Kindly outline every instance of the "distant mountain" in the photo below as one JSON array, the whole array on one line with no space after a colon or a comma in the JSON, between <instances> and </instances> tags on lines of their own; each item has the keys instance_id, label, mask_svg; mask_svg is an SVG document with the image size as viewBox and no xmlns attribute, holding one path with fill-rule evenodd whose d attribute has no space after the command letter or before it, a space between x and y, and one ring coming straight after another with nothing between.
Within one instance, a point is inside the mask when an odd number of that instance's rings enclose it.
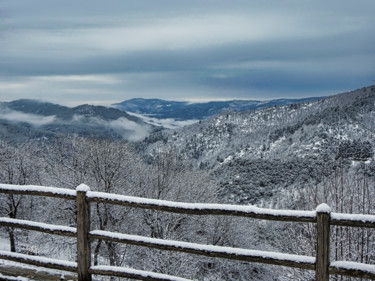
<instances>
[{"instance_id":1,"label":"distant mountain","mask_svg":"<svg viewBox=\"0 0 375 281\"><path fill-rule=\"evenodd\" d=\"M59 119L64 120L71 120L77 115L85 117L94 117L101 118L105 120L115 120L119 118L126 118L135 122L142 123L142 121L138 118L128 114L125 112L110 107L87 105L81 105L72 108L59 105L51 103L28 99L14 100L16 101L6 102L0 103L0 106L11 109L15 111L32 114L44 116L54 116Z\"/></svg>"},{"instance_id":2,"label":"distant mountain","mask_svg":"<svg viewBox=\"0 0 375 281\"><path fill-rule=\"evenodd\" d=\"M1 108L7 108L12 109L19 112L28 113L45 116L48 116L60 114L63 112L66 112L70 110L70 108L56 104L29 99L21 99L9 102L4 102L0 103Z\"/></svg>"},{"instance_id":3,"label":"distant mountain","mask_svg":"<svg viewBox=\"0 0 375 281\"><path fill-rule=\"evenodd\" d=\"M150 117L161 119L173 118L179 121L192 120L203 120L210 116L212 116L224 112L243 112L268 107L294 104L304 102L313 101L319 99L318 97L309 97L311 98L293 99L278 99L266 101L248 100L217 101L202 103L191 103L185 102L169 101L158 99L145 99L139 98L127 100L113 105L113 107L127 112L146 115Z\"/></svg>"},{"instance_id":4,"label":"distant mountain","mask_svg":"<svg viewBox=\"0 0 375 281\"><path fill-rule=\"evenodd\" d=\"M230 148L237 147L237 143L247 146L250 141L255 144L268 146L297 132L308 124L315 125L318 119L324 122L330 122L336 118L353 118L347 114L355 114L352 108L359 108L357 104L352 106L350 110L345 108L345 114L341 111L344 104L353 103L354 98L363 93L359 90L349 94L344 94L326 98L282 99L267 101L250 101L237 100L221 102L193 103L170 101L155 99L134 99L122 102L111 107L84 105L69 107L41 101L26 99L17 100L9 102L0 102L0 138L7 139L11 141L21 141L33 138L48 138L71 134L100 138L121 139L137 141L147 138L147 143L155 142L162 137L166 143L170 143L172 137L177 143L182 141L177 137L181 134L186 142L184 152L205 165L211 154L216 164L216 156L223 158L222 154L231 155ZM163 128L174 129L186 125L182 131L164 131ZM268 137L259 143L259 139L253 139L260 134ZM362 108L368 105L366 101ZM203 124L209 124L207 129ZM250 153L255 153L256 149ZM170 136L171 132L175 135ZM230 138L226 139L227 134Z\"/></svg>"},{"instance_id":5,"label":"distant mountain","mask_svg":"<svg viewBox=\"0 0 375 281\"><path fill-rule=\"evenodd\" d=\"M0 103L0 137L7 138L11 141L20 141L24 139L31 138L50 137L60 135L75 134L85 136L91 136L99 138L123 138L129 140L139 140L147 136L155 127L144 122L139 118L135 117L117 109L102 106L82 105L72 108L50 103L33 100L22 99L10 102L4 102Z\"/></svg>"}]
</instances>

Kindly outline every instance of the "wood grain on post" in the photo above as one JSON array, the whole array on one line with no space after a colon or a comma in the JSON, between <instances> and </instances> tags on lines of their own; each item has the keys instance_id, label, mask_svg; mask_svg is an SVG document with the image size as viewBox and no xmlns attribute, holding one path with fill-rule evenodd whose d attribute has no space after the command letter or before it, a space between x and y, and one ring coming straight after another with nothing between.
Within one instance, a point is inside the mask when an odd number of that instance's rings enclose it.
<instances>
[{"instance_id":1,"label":"wood grain on post","mask_svg":"<svg viewBox=\"0 0 375 281\"><path fill-rule=\"evenodd\" d=\"M86 199L86 192L90 190L86 185L81 185L76 188L77 194L76 200L77 214L77 251L78 281L91 281L91 274L89 273L89 269L91 264L91 260L90 243L89 239L88 234L90 230L90 207L88 202Z\"/></svg>"},{"instance_id":2,"label":"wood grain on post","mask_svg":"<svg viewBox=\"0 0 375 281\"><path fill-rule=\"evenodd\" d=\"M316 208L317 214L317 234L316 257L316 281L329 281L329 266L330 260L329 262L330 252L330 212L331 214L330 207L326 204L321 204Z\"/></svg>"}]
</instances>

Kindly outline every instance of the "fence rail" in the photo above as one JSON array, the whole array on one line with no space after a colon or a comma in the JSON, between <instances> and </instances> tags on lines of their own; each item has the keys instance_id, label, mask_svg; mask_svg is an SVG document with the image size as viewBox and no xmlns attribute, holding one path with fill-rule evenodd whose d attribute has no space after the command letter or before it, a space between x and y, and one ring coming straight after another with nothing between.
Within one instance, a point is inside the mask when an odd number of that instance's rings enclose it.
<instances>
[{"instance_id":1,"label":"fence rail","mask_svg":"<svg viewBox=\"0 0 375 281\"><path fill-rule=\"evenodd\" d=\"M91 281L91 274L115 276L144 280L156 280L177 281L188 280L183 278L164 274L119 267L107 266L91 266L90 240L99 239L168 251L174 251L219 258L277 265L298 268L315 271L316 281L329 281L329 275L343 275L360 278L375 280L375 265L369 265L358 263L342 261L329 262L330 248L329 241L331 225L342 226L375 228L375 215L358 215L331 213L329 207L323 203L314 211L276 210L245 206L214 204L185 203L134 197L90 191L87 186L81 185L75 190L51 187L33 186L21 186L0 184L0 193L52 197L76 201L77 215L77 228L8 218L0 218L0 226L12 227L77 238L77 263L40 257L31 256L5 251L0 251L0 259L9 260L50 268L77 272L79 281ZM90 202L98 202L108 204L176 213L180 214L236 216L275 221L316 223L317 232L316 249L316 256L314 257L236 248L224 247L152 238L98 230L90 230Z\"/></svg>"}]
</instances>

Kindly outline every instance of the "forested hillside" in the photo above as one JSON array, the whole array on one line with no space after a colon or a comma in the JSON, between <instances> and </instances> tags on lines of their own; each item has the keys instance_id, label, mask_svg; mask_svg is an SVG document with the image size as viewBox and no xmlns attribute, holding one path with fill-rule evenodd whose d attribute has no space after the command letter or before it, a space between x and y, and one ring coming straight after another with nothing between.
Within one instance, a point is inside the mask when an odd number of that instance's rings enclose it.
<instances>
[{"instance_id":1,"label":"forested hillside","mask_svg":"<svg viewBox=\"0 0 375 281\"><path fill-rule=\"evenodd\" d=\"M82 183L88 184L91 190L184 202L252 204L263 207L314 210L319 203L326 202L336 212L375 214L375 207L371 200L375 195L375 170L374 157L375 135L375 85L315 101L285 106L274 106L255 111L222 113L181 129L156 131L142 141L128 142L120 138L87 138L75 135L43 135L24 141L12 142L3 136L0 145L0 183L21 185L32 184L69 188L73 189ZM287 253L313 255L315 250L313 242L316 234L312 225L304 224L300 225L218 217L201 217L170 214L110 206L95 202L92 206L93 228L166 239L180 240L197 243L254 249L271 250ZM195 280L312 280L312 272L237 262L221 261L189 255L161 252L128 245L119 245L112 242L96 240L92 249L94 263L121 265L176 275ZM73 202L16 195L10 196L0 194L0 216L75 226L75 211ZM75 246L73 240L2 227L0 236L8 239L11 250L74 260ZM372 230L332 227L332 259L375 263L375 236ZM1 125L2 133L7 128Z\"/></svg>"},{"instance_id":2,"label":"forested hillside","mask_svg":"<svg viewBox=\"0 0 375 281\"><path fill-rule=\"evenodd\" d=\"M156 147L172 147L178 151L181 157L187 159L194 165L202 170L210 171L216 178L220 179L220 192L223 198L236 203L258 203L269 197L274 197L276 193L288 187L294 187L309 182L320 183L324 177L328 176L336 170L338 165L348 168L367 161L371 167L374 147L375 127L375 87L373 86L313 102L277 107L272 107L256 111L241 113L227 113L216 116L179 130L158 132L147 138L144 143L142 148L148 156L152 154Z\"/></svg>"}]
</instances>

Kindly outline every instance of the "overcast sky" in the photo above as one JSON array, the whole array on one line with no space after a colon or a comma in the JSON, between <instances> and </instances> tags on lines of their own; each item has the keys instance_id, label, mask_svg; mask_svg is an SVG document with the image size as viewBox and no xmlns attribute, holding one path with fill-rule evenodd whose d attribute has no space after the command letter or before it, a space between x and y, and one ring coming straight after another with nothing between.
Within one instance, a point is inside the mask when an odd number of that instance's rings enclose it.
<instances>
[{"instance_id":1,"label":"overcast sky","mask_svg":"<svg viewBox=\"0 0 375 281\"><path fill-rule=\"evenodd\" d=\"M266 0L262 1L256 0L148 0L89 0L0 0L0 100L5 101L23 98L34 98L67 105L74 105L86 103L106 105L135 97L198 101L229 99L270 99L327 95L359 88L375 83L375 0Z\"/></svg>"}]
</instances>

